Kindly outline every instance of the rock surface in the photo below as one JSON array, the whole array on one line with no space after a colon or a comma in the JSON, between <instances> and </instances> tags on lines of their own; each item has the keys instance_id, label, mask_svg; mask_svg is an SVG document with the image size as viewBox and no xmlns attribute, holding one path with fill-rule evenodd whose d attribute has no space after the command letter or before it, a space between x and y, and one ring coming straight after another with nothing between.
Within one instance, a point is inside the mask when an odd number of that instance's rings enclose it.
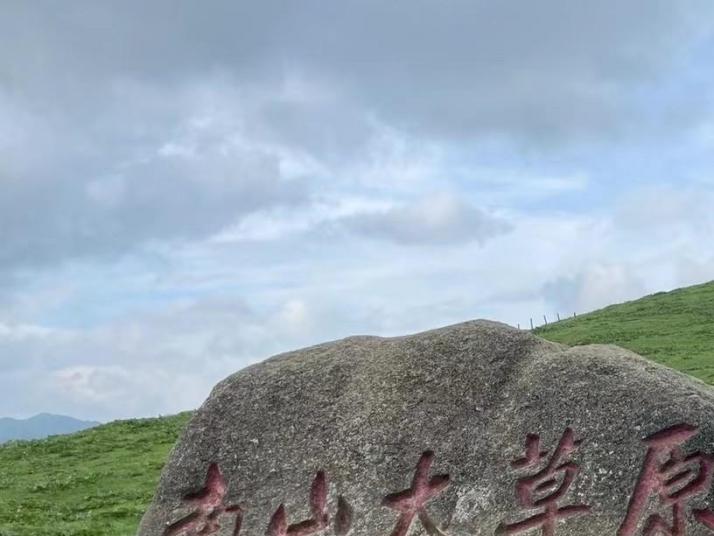
<instances>
[{"instance_id":1,"label":"rock surface","mask_svg":"<svg viewBox=\"0 0 714 536\"><path fill-rule=\"evenodd\" d=\"M714 388L613 346L565 347L495 322L473 321L400 338L352 337L277 356L234 374L217 385L178 441L162 474L156 495L140 526L138 536L219 535L334 535L374 536L432 534L467 535L520 534L547 535L714 534L714 496L711 491L714 445Z\"/></svg>"}]
</instances>

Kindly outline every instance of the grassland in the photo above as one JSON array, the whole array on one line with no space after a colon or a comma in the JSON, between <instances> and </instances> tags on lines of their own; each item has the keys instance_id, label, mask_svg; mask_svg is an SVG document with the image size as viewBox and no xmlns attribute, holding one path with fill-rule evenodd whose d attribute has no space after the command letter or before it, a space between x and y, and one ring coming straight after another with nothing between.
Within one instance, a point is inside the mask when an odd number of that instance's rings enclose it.
<instances>
[{"instance_id":1,"label":"grassland","mask_svg":"<svg viewBox=\"0 0 714 536\"><path fill-rule=\"evenodd\" d=\"M134 536L141 515L150 501L162 467L169 451L190 415L182 414L165 418L114 422L88 431L36 441L21 442L0 446L0 536ZM536 329L538 336L567 344L614 343L714 384L714 282L665 293L656 294L639 300L615 306Z\"/></svg>"},{"instance_id":2,"label":"grassland","mask_svg":"<svg viewBox=\"0 0 714 536\"><path fill-rule=\"evenodd\" d=\"M659 293L626 303L610 306L592 313L569 319L536 329L535 333L544 338L569 345L577 345L598 343L619 345L658 362L696 377L710 384L714 384L714 281L665 293Z\"/></svg>"},{"instance_id":3,"label":"grassland","mask_svg":"<svg viewBox=\"0 0 714 536\"><path fill-rule=\"evenodd\" d=\"M173 444L190 416L186 413L166 418L119 421L67 436L57 436L42 440L10 443L0 447L0 536L134 536L140 518L151 499L162 467Z\"/></svg>"}]
</instances>

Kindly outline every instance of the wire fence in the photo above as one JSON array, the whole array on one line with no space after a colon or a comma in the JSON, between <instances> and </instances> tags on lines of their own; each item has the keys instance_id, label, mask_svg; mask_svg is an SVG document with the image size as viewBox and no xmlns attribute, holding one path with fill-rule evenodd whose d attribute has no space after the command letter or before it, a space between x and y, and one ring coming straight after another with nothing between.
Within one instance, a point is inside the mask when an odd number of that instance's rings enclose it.
<instances>
[{"instance_id":1,"label":"wire fence","mask_svg":"<svg viewBox=\"0 0 714 536\"><path fill-rule=\"evenodd\" d=\"M516 324L518 329L526 329L533 330L537 328L552 325L559 322L571 319L572 318L577 318L577 314L573 311L572 316L563 316L561 317L560 313L556 313L554 317L549 320L546 314L542 315L543 322L539 324L534 322L534 317L529 318L529 322L525 328L522 328L520 323Z\"/></svg>"}]
</instances>

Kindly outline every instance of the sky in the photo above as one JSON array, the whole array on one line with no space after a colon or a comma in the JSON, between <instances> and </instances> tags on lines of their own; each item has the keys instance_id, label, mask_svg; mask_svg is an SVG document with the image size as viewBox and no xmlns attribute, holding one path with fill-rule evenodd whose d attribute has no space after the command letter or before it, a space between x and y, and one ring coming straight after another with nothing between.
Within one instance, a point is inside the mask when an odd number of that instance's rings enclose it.
<instances>
[{"instance_id":1,"label":"sky","mask_svg":"<svg viewBox=\"0 0 714 536\"><path fill-rule=\"evenodd\" d=\"M498 1L468 0L316 1L58 0L0 0L0 416L25 417L44 411L100 420L169 414L198 407L221 378L276 353L351 335L401 335L477 318L497 320L521 327L617 302L714 279L714 47L714 4L709 0Z\"/></svg>"}]
</instances>

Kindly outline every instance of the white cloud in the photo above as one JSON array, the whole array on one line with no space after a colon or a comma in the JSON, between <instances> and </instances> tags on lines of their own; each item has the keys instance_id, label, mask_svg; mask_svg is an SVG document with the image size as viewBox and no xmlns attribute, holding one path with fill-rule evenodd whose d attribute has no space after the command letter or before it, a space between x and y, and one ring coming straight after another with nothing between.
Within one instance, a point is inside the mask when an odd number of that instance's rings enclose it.
<instances>
[{"instance_id":1,"label":"white cloud","mask_svg":"<svg viewBox=\"0 0 714 536\"><path fill-rule=\"evenodd\" d=\"M120 205L126 193L126 183L124 178L120 175L115 175L106 178L91 180L86 187L86 191L88 196L91 200L104 206L110 208Z\"/></svg>"},{"instance_id":2,"label":"white cloud","mask_svg":"<svg viewBox=\"0 0 714 536\"><path fill-rule=\"evenodd\" d=\"M539 324L542 315L571 314L677 285L681 274L704 275L711 258L700 248L650 262L660 251L647 243L623 256L630 246L616 226L618 216L607 212L587 215L535 215L515 213L508 216L513 230L483 243L461 243L427 248L404 247L366 238L319 234L310 226L295 234L277 234L264 241L207 241L165 253L159 279L145 276L143 264L124 265L112 279L113 285L139 295L139 301L120 316L108 317L94 326L60 330L27 323L8 336L7 321L0 342L0 365L6 374L0 385L3 399L24 414L41 411L50 405L57 411L101 419L174 412L199 405L217 381L248 364L279 352L353 334L397 335L482 316L527 326L530 316ZM103 278L104 271L95 269L85 274L83 284L88 286L87 276ZM141 300L157 295L167 296L166 301L144 304ZM450 221L449 202L437 221ZM358 201L350 209L363 210ZM691 259L687 268L679 260ZM326 220L317 218L317 228Z\"/></svg>"},{"instance_id":3,"label":"white cloud","mask_svg":"<svg viewBox=\"0 0 714 536\"><path fill-rule=\"evenodd\" d=\"M308 307L304 301L294 299L286 302L280 313L280 318L285 324L287 331L293 333L304 333L313 330L312 321Z\"/></svg>"},{"instance_id":4,"label":"white cloud","mask_svg":"<svg viewBox=\"0 0 714 536\"><path fill-rule=\"evenodd\" d=\"M615 223L619 229L648 235L658 240L699 239L714 235L714 212L710 209L714 204L714 190L703 188L694 188L688 184L682 186L662 184L653 184L628 193L616 204Z\"/></svg>"},{"instance_id":5,"label":"white cloud","mask_svg":"<svg viewBox=\"0 0 714 536\"><path fill-rule=\"evenodd\" d=\"M338 10L316 1L277 6L270 2L173 2L74 2L58 18L42 1L10 3L0 19L0 188L0 414L54 410L102 419L170 412L197 406L215 382L244 365L275 352L356 333L398 334L483 316L526 326L529 317L585 310L645 293L714 278L708 245L714 232L711 185L712 76L708 74L712 33L711 4L700 0L669 3L603 1L584 9L565 0L524 4L515 18L508 2L457 2L447 11L440 2L424 2L416 12L409 2L343 2Z\"/></svg>"},{"instance_id":6,"label":"white cloud","mask_svg":"<svg viewBox=\"0 0 714 536\"><path fill-rule=\"evenodd\" d=\"M126 370L118 366L99 367L87 366L75 366L57 370L53 375L55 384L59 391L70 398L85 404L103 404L108 401L117 402L123 397L127 397L129 393L125 388L127 383L131 378L131 374Z\"/></svg>"},{"instance_id":7,"label":"white cloud","mask_svg":"<svg viewBox=\"0 0 714 536\"><path fill-rule=\"evenodd\" d=\"M483 242L495 236L508 232L511 228L507 221L474 206L450 194L439 193L407 204L398 205L386 210L357 214L344 219L343 223L349 228L366 236L382 239L405 245L466 243L470 241Z\"/></svg>"},{"instance_id":8,"label":"white cloud","mask_svg":"<svg viewBox=\"0 0 714 536\"><path fill-rule=\"evenodd\" d=\"M544 291L549 300L556 305L556 311L568 314L575 312L587 312L604 307L611 304L627 301L640 297L645 293L646 287L628 265L608 264L593 264L587 266L574 277L562 277L546 285Z\"/></svg>"},{"instance_id":9,"label":"white cloud","mask_svg":"<svg viewBox=\"0 0 714 536\"><path fill-rule=\"evenodd\" d=\"M36 325L20 324L11 325L0 322L0 344L11 342L15 343L32 339L43 339L55 336L61 333L59 330Z\"/></svg>"}]
</instances>

